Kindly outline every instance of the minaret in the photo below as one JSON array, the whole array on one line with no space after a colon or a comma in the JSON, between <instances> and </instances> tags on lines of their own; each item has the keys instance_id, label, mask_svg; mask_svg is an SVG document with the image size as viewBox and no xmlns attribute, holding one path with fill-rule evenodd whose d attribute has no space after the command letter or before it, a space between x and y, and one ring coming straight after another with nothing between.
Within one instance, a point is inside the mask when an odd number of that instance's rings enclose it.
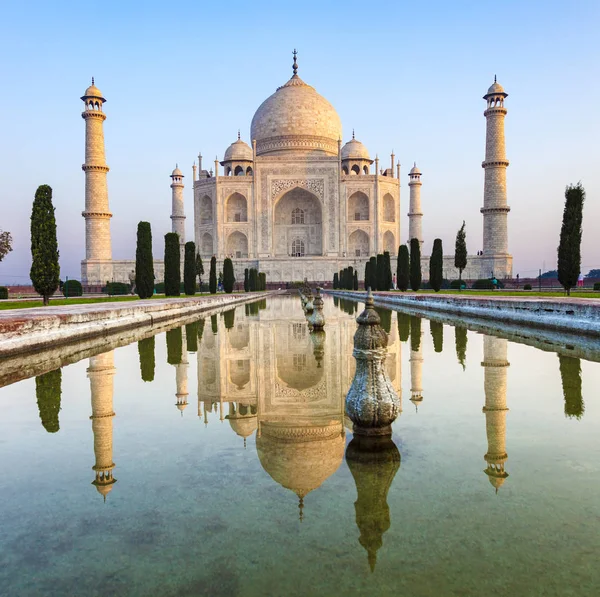
<instances>
[{"instance_id":1,"label":"minaret","mask_svg":"<svg viewBox=\"0 0 600 597\"><path fill-rule=\"evenodd\" d=\"M95 480L91 483L96 486L97 491L104 496L104 501L116 480L113 476L114 463L112 459L112 418L116 415L113 411L113 377L115 373L114 362L114 352L110 351L103 354L90 358L89 365L87 372L90 380L92 411L91 418L94 441L95 464L92 468L95 472Z\"/></svg>"},{"instance_id":2,"label":"minaret","mask_svg":"<svg viewBox=\"0 0 600 597\"><path fill-rule=\"evenodd\" d=\"M507 360L507 339L490 336L484 336L484 359L481 364L484 368L484 379L485 405L483 409L486 419L486 432L488 444L488 450L484 457L487 464L485 472L496 492L508 476L504 469L507 458L506 447L506 414L508 410L506 403L506 390L507 368L509 364Z\"/></svg>"},{"instance_id":3,"label":"minaret","mask_svg":"<svg viewBox=\"0 0 600 597\"><path fill-rule=\"evenodd\" d=\"M422 391L422 369L423 365L422 340L420 340L418 350L411 350L410 360L411 374L411 400L418 410L418 404L422 402L423 398Z\"/></svg>"},{"instance_id":4,"label":"minaret","mask_svg":"<svg viewBox=\"0 0 600 597\"><path fill-rule=\"evenodd\" d=\"M413 168L410 170L409 175L410 200L408 218L409 216L409 232L408 243L413 238L417 238L421 244L421 249L423 244L422 227L422 220L423 214L421 211L421 172L417 167L415 162Z\"/></svg>"},{"instance_id":5,"label":"minaret","mask_svg":"<svg viewBox=\"0 0 600 597\"><path fill-rule=\"evenodd\" d=\"M86 137L85 162L82 166L85 176L85 209L82 215L85 219L86 257L81 265L82 273L82 283L87 284L105 283L113 278L110 226L111 215L109 208L107 185L107 174L110 168L106 165L103 129L103 123L106 117L102 110L104 99L100 90L96 87L92 77L92 84L81 98L84 102L85 106L82 116L86 124Z\"/></svg>"},{"instance_id":6,"label":"minaret","mask_svg":"<svg viewBox=\"0 0 600 597\"><path fill-rule=\"evenodd\" d=\"M172 184L170 186L172 190L172 212L171 216L172 222L172 232L177 233L179 237L181 261L182 267L184 262L185 228L184 198L183 193L184 186L183 181L184 176L177 166L170 176L172 180Z\"/></svg>"},{"instance_id":7,"label":"minaret","mask_svg":"<svg viewBox=\"0 0 600 597\"><path fill-rule=\"evenodd\" d=\"M177 388L176 397L176 405L183 417L183 410L188 406L188 367L189 365L188 360L187 341L185 327L182 327L182 356L179 364L175 365L176 371L176 384Z\"/></svg>"},{"instance_id":8,"label":"minaret","mask_svg":"<svg viewBox=\"0 0 600 597\"><path fill-rule=\"evenodd\" d=\"M485 171L484 194L484 204L481 210L483 217L483 262L482 267L490 270L481 272L480 277L487 277L493 275L499 278L512 276L512 258L508 252L507 216L510 209L507 204L506 177L506 172L509 162L506 158L505 144L504 121L507 111L504 105L504 100L508 95L497 81L495 76L493 84L483 98L487 101L487 109L483 112L486 119L486 144L485 159L482 165Z\"/></svg>"}]
</instances>

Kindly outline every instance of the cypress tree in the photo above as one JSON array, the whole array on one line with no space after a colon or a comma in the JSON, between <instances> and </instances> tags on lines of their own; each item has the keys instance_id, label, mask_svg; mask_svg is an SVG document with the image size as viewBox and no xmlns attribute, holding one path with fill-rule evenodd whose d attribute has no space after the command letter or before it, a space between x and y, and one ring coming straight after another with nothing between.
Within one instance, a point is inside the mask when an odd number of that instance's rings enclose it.
<instances>
[{"instance_id":1,"label":"cypress tree","mask_svg":"<svg viewBox=\"0 0 600 597\"><path fill-rule=\"evenodd\" d=\"M154 271L153 266L152 243L151 226L149 222L139 221L137 229L136 264L135 273L135 289L140 299L150 298L153 294L154 290Z\"/></svg>"},{"instance_id":2,"label":"cypress tree","mask_svg":"<svg viewBox=\"0 0 600 597\"><path fill-rule=\"evenodd\" d=\"M245 268L244 273L244 291L247 292L249 291L249 269L247 268Z\"/></svg>"},{"instance_id":3,"label":"cypress tree","mask_svg":"<svg viewBox=\"0 0 600 597\"><path fill-rule=\"evenodd\" d=\"M421 271L421 260L420 243L418 239L414 238L410 240L410 286L413 291L418 291L421 285L422 276Z\"/></svg>"},{"instance_id":4,"label":"cypress tree","mask_svg":"<svg viewBox=\"0 0 600 597\"><path fill-rule=\"evenodd\" d=\"M403 243L399 248L397 263L397 285L398 289L404 292L408 289L409 283L409 254L408 247Z\"/></svg>"},{"instance_id":5,"label":"cypress tree","mask_svg":"<svg viewBox=\"0 0 600 597\"><path fill-rule=\"evenodd\" d=\"M375 256L371 256L369 261L370 263L370 274L369 285L372 291L376 291L378 289L377 284L377 261Z\"/></svg>"},{"instance_id":6,"label":"cypress tree","mask_svg":"<svg viewBox=\"0 0 600 597\"><path fill-rule=\"evenodd\" d=\"M333 289L338 289L339 283L339 278L338 273L334 273L333 280Z\"/></svg>"},{"instance_id":7,"label":"cypress tree","mask_svg":"<svg viewBox=\"0 0 600 597\"><path fill-rule=\"evenodd\" d=\"M256 269L255 268L251 268L249 274L249 288L251 292L257 291L258 289L258 273Z\"/></svg>"},{"instance_id":8,"label":"cypress tree","mask_svg":"<svg viewBox=\"0 0 600 597\"><path fill-rule=\"evenodd\" d=\"M432 320L430 320L430 330L433 341L434 349L435 353L441 353L443 349L443 324Z\"/></svg>"},{"instance_id":9,"label":"cypress tree","mask_svg":"<svg viewBox=\"0 0 600 597\"><path fill-rule=\"evenodd\" d=\"M262 272L260 272L259 275L259 284L261 292L266 290L266 273Z\"/></svg>"},{"instance_id":10,"label":"cypress tree","mask_svg":"<svg viewBox=\"0 0 600 597\"><path fill-rule=\"evenodd\" d=\"M383 254L377 254L376 261L376 269L377 289L381 291L386 290L385 285L385 277L386 279L385 270L385 262Z\"/></svg>"},{"instance_id":11,"label":"cypress tree","mask_svg":"<svg viewBox=\"0 0 600 597\"><path fill-rule=\"evenodd\" d=\"M579 419L583 416L585 409L584 402L582 396L582 386L580 358L558 355L559 359L560 372L564 399L564 412L567 417Z\"/></svg>"},{"instance_id":12,"label":"cypress tree","mask_svg":"<svg viewBox=\"0 0 600 597\"><path fill-rule=\"evenodd\" d=\"M184 286L185 294L189 296L196 294L196 250L194 242L190 241L185 244L184 257Z\"/></svg>"},{"instance_id":13,"label":"cypress tree","mask_svg":"<svg viewBox=\"0 0 600 597\"><path fill-rule=\"evenodd\" d=\"M397 312L397 324L398 328L399 338L401 342L407 342L410 336L410 327L411 319L409 315L405 313L401 312Z\"/></svg>"},{"instance_id":14,"label":"cypress tree","mask_svg":"<svg viewBox=\"0 0 600 597\"><path fill-rule=\"evenodd\" d=\"M393 283L393 280L391 266L391 259L389 251L384 251L384 255L385 277L385 290L389 291L392 287Z\"/></svg>"},{"instance_id":15,"label":"cypress tree","mask_svg":"<svg viewBox=\"0 0 600 597\"><path fill-rule=\"evenodd\" d=\"M364 290L368 290L369 286L370 276L370 261L365 262L364 284Z\"/></svg>"},{"instance_id":16,"label":"cypress tree","mask_svg":"<svg viewBox=\"0 0 600 597\"><path fill-rule=\"evenodd\" d=\"M353 288L356 292L359 288L359 284L357 270L355 270L354 273L353 286Z\"/></svg>"},{"instance_id":17,"label":"cypress tree","mask_svg":"<svg viewBox=\"0 0 600 597\"><path fill-rule=\"evenodd\" d=\"M186 343L187 351L193 353L198 352L198 322L196 321L185 325L186 333Z\"/></svg>"},{"instance_id":18,"label":"cypress tree","mask_svg":"<svg viewBox=\"0 0 600 597\"><path fill-rule=\"evenodd\" d=\"M182 333L182 328L180 327L166 331L167 353L167 360L168 364L175 365L180 364L182 359L182 350L183 346Z\"/></svg>"},{"instance_id":19,"label":"cypress tree","mask_svg":"<svg viewBox=\"0 0 600 597\"><path fill-rule=\"evenodd\" d=\"M32 208L30 229L32 262L30 270L30 277L36 292L42 296L44 306L49 305L49 298L59 287L60 276L59 255L56 231L55 209L52 203L52 188L47 185L40 185L36 192Z\"/></svg>"},{"instance_id":20,"label":"cypress tree","mask_svg":"<svg viewBox=\"0 0 600 597\"><path fill-rule=\"evenodd\" d=\"M580 182L576 185L570 185L565 188L565 203L558 250L558 279L569 297L571 288L576 286L580 274L581 264L582 215L585 196L584 189Z\"/></svg>"},{"instance_id":21,"label":"cypress tree","mask_svg":"<svg viewBox=\"0 0 600 597\"><path fill-rule=\"evenodd\" d=\"M467 329L460 326L455 326L455 341L456 355L459 363L462 367L464 372L465 368L466 357L467 341Z\"/></svg>"},{"instance_id":22,"label":"cypress tree","mask_svg":"<svg viewBox=\"0 0 600 597\"><path fill-rule=\"evenodd\" d=\"M438 238L434 240L432 253L430 258L429 271L429 281L432 289L437 292L441 289L443 278L443 251L441 239Z\"/></svg>"},{"instance_id":23,"label":"cypress tree","mask_svg":"<svg viewBox=\"0 0 600 597\"><path fill-rule=\"evenodd\" d=\"M138 348L140 367L141 379L145 382L150 382L154 381L155 373L155 337L154 336L138 341Z\"/></svg>"},{"instance_id":24,"label":"cypress tree","mask_svg":"<svg viewBox=\"0 0 600 597\"><path fill-rule=\"evenodd\" d=\"M209 282L209 290L211 294L215 294L217 291L217 286L216 263L216 257L212 255L210 263Z\"/></svg>"},{"instance_id":25,"label":"cypress tree","mask_svg":"<svg viewBox=\"0 0 600 597\"><path fill-rule=\"evenodd\" d=\"M198 284L199 292L202 293L202 277L204 274L204 269L203 262L201 256L199 252L197 252L195 260L195 268L196 274L198 278Z\"/></svg>"},{"instance_id":26,"label":"cypress tree","mask_svg":"<svg viewBox=\"0 0 600 597\"><path fill-rule=\"evenodd\" d=\"M411 350L415 352L419 351L421 339L421 318L414 316L410 316L410 330Z\"/></svg>"},{"instance_id":27,"label":"cypress tree","mask_svg":"<svg viewBox=\"0 0 600 597\"><path fill-rule=\"evenodd\" d=\"M462 280L462 271L466 268L467 262L466 231L465 233L465 223L463 220L463 224L457 233L455 244L455 252L454 265L459 271L459 281ZM461 285L459 283L459 289L461 289Z\"/></svg>"},{"instance_id":28,"label":"cypress tree","mask_svg":"<svg viewBox=\"0 0 600 597\"><path fill-rule=\"evenodd\" d=\"M36 395L40 418L43 426L48 433L55 433L59 431L59 412L61 409L61 384L62 376L61 369L57 369L35 377Z\"/></svg>"},{"instance_id":29,"label":"cypress tree","mask_svg":"<svg viewBox=\"0 0 600 597\"><path fill-rule=\"evenodd\" d=\"M346 282L346 288L349 290L353 290L354 286L354 270L352 266L347 267Z\"/></svg>"},{"instance_id":30,"label":"cypress tree","mask_svg":"<svg viewBox=\"0 0 600 597\"><path fill-rule=\"evenodd\" d=\"M177 233L170 232L165 235L164 273L165 296L179 296L181 292L180 286L181 286L180 258L179 237Z\"/></svg>"},{"instance_id":31,"label":"cypress tree","mask_svg":"<svg viewBox=\"0 0 600 597\"><path fill-rule=\"evenodd\" d=\"M234 287L235 281L233 264L231 258L225 258L223 266L223 288L226 293L232 293Z\"/></svg>"}]
</instances>

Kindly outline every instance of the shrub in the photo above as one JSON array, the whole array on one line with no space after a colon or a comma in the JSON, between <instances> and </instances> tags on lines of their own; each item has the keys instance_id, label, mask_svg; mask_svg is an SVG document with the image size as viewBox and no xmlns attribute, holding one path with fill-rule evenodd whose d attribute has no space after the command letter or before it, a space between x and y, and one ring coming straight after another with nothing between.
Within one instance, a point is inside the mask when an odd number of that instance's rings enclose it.
<instances>
[{"instance_id":1,"label":"shrub","mask_svg":"<svg viewBox=\"0 0 600 597\"><path fill-rule=\"evenodd\" d=\"M7 299L8 299L8 288L3 286L0 286L0 300Z\"/></svg>"},{"instance_id":2,"label":"shrub","mask_svg":"<svg viewBox=\"0 0 600 597\"><path fill-rule=\"evenodd\" d=\"M596 282L595 284L594 282L593 290L596 291L600 291L600 282ZM1 294L1 290L2 290L0 287L0 298L2 298Z\"/></svg>"},{"instance_id":3,"label":"shrub","mask_svg":"<svg viewBox=\"0 0 600 597\"><path fill-rule=\"evenodd\" d=\"M81 283L77 280L67 280L62 286L62 292L65 297L79 297L83 295L83 291Z\"/></svg>"},{"instance_id":4,"label":"shrub","mask_svg":"<svg viewBox=\"0 0 600 597\"><path fill-rule=\"evenodd\" d=\"M157 294L164 294L165 287L164 282L160 282L155 284L154 289Z\"/></svg>"},{"instance_id":5,"label":"shrub","mask_svg":"<svg viewBox=\"0 0 600 597\"><path fill-rule=\"evenodd\" d=\"M102 288L102 292L108 294L109 296L120 295L126 295L130 293L130 285L126 283L118 282L109 282Z\"/></svg>"},{"instance_id":6,"label":"shrub","mask_svg":"<svg viewBox=\"0 0 600 597\"><path fill-rule=\"evenodd\" d=\"M457 290L462 289L466 289L467 287L465 281L461 280L452 280L450 283L450 289L454 289Z\"/></svg>"},{"instance_id":7,"label":"shrub","mask_svg":"<svg viewBox=\"0 0 600 597\"><path fill-rule=\"evenodd\" d=\"M478 279L473 282L472 287L473 289L484 290L493 290L495 287L493 283L490 279Z\"/></svg>"},{"instance_id":8,"label":"shrub","mask_svg":"<svg viewBox=\"0 0 600 597\"><path fill-rule=\"evenodd\" d=\"M525 290L532 290L532 285L530 284L525 284L523 288Z\"/></svg>"}]
</instances>

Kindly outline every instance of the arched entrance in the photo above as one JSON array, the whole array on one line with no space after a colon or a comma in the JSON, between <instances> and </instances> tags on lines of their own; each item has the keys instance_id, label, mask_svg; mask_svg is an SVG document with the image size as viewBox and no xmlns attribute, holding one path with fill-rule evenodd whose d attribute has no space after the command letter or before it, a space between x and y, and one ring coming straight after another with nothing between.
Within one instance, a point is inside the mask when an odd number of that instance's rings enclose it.
<instances>
[{"instance_id":1,"label":"arched entrance","mask_svg":"<svg viewBox=\"0 0 600 597\"><path fill-rule=\"evenodd\" d=\"M322 255L323 246L322 231L322 211L320 202L316 196L303 188L294 188L283 195L276 204L274 210L274 224L273 247L274 255L279 257L298 256L313 256Z\"/></svg>"},{"instance_id":2,"label":"arched entrance","mask_svg":"<svg viewBox=\"0 0 600 597\"><path fill-rule=\"evenodd\" d=\"M396 253L395 239L394 234L390 231L386 231L383 236L384 251L388 251L391 255Z\"/></svg>"},{"instance_id":3,"label":"arched entrance","mask_svg":"<svg viewBox=\"0 0 600 597\"><path fill-rule=\"evenodd\" d=\"M348 239L348 257L364 257L370 255L369 248L369 238L366 232L362 230L356 230L351 233Z\"/></svg>"}]
</instances>

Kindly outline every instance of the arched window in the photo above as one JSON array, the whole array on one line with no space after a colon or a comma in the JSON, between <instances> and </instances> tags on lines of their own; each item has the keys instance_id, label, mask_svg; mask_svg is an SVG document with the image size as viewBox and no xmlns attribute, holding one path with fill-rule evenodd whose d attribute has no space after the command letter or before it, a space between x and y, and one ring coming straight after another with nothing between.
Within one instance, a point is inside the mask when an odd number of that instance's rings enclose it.
<instances>
[{"instance_id":1,"label":"arched window","mask_svg":"<svg viewBox=\"0 0 600 597\"><path fill-rule=\"evenodd\" d=\"M304 212L301 208L296 208L292 210L292 224L303 224L305 223Z\"/></svg>"},{"instance_id":2,"label":"arched window","mask_svg":"<svg viewBox=\"0 0 600 597\"><path fill-rule=\"evenodd\" d=\"M366 175L370 174L369 173L368 165L367 167L366 164L363 168L363 173Z\"/></svg>"},{"instance_id":3,"label":"arched window","mask_svg":"<svg viewBox=\"0 0 600 597\"><path fill-rule=\"evenodd\" d=\"M230 176L231 174L231 168L229 167L227 167L225 173L226 176Z\"/></svg>"},{"instance_id":4,"label":"arched window","mask_svg":"<svg viewBox=\"0 0 600 597\"><path fill-rule=\"evenodd\" d=\"M252 167L249 166L246 170L246 175L248 176L252 176L253 172Z\"/></svg>"},{"instance_id":5,"label":"arched window","mask_svg":"<svg viewBox=\"0 0 600 597\"><path fill-rule=\"evenodd\" d=\"M297 239L293 241L292 246L292 256L297 257L303 257L305 254L305 246L304 241Z\"/></svg>"},{"instance_id":6,"label":"arched window","mask_svg":"<svg viewBox=\"0 0 600 597\"><path fill-rule=\"evenodd\" d=\"M351 174L358 175L360 174L360 170L359 166L355 164L353 167L352 165Z\"/></svg>"},{"instance_id":7,"label":"arched window","mask_svg":"<svg viewBox=\"0 0 600 597\"><path fill-rule=\"evenodd\" d=\"M244 174L244 170L242 166L238 165L235 169L234 174L236 176L243 176Z\"/></svg>"},{"instance_id":8,"label":"arched window","mask_svg":"<svg viewBox=\"0 0 600 597\"><path fill-rule=\"evenodd\" d=\"M344 175L348 175L349 173L347 166L343 166L342 169Z\"/></svg>"}]
</instances>

